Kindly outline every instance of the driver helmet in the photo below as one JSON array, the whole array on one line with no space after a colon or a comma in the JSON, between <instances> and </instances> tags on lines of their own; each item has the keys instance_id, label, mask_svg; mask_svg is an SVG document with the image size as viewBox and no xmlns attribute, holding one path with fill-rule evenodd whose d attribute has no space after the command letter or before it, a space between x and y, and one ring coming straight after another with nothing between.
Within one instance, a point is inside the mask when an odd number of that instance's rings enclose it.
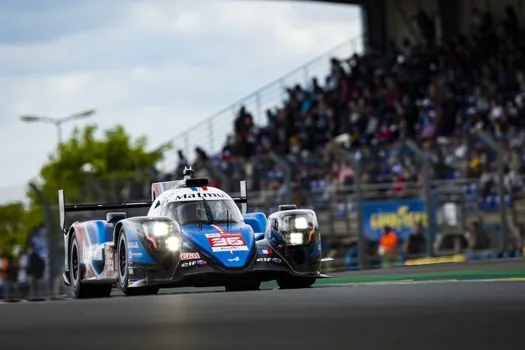
<instances>
[{"instance_id":1,"label":"driver helmet","mask_svg":"<svg viewBox=\"0 0 525 350\"><path fill-rule=\"evenodd\" d=\"M199 220L203 221L207 221L208 219L208 218L205 206L204 205L201 201L200 203L197 203L196 208L196 215L198 219Z\"/></svg>"}]
</instances>

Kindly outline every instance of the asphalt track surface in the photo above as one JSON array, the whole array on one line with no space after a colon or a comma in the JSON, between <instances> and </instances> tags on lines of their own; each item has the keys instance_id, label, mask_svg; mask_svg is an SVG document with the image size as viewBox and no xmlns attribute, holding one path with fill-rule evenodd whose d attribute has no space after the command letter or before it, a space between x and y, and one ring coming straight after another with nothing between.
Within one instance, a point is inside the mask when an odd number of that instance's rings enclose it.
<instances>
[{"instance_id":1,"label":"asphalt track surface","mask_svg":"<svg viewBox=\"0 0 525 350\"><path fill-rule=\"evenodd\" d=\"M525 312L525 282L471 282L456 283L439 282L416 284L326 286L302 290L268 290L252 292L203 292L168 294L149 297L114 297L96 300L71 300L56 302L0 304L0 342L2 349L79 349L230 349L330 349L384 350L389 349L447 349L510 349L523 348L523 331Z\"/></svg>"}]
</instances>

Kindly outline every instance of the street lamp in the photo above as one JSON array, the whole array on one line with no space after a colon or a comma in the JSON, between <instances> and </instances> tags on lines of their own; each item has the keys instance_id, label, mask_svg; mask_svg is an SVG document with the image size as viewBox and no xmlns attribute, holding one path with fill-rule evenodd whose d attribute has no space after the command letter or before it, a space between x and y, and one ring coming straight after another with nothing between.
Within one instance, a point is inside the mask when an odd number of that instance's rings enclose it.
<instances>
[{"instance_id":1,"label":"street lamp","mask_svg":"<svg viewBox=\"0 0 525 350\"><path fill-rule=\"evenodd\" d=\"M21 121L28 123L35 123L40 122L54 125L57 129L57 138L58 136L57 151L62 143L62 124L72 121L91 117L95 112L95 110L91 109L77 113L76 113L66 117L58 118L45 117L36 115L24 115L20 116Z\"/></svg>"}]
</instances>

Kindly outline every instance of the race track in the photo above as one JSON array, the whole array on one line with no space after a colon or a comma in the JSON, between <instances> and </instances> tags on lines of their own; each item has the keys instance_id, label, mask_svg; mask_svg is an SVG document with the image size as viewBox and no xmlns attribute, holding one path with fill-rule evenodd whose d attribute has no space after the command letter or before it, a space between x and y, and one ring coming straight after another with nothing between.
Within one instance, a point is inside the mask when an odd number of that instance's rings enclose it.
<instances>
[{"instance_id":1,"label":"race track","mask_svg":"<svg viewBox=\"0 0 525 350\"><path fill-rule=\"evenodd\" d=\"M330 349L384 350L389 349L440 349L514 349L523 347L523 329L525 313L525 282L471 282L455 283L445 282L387 285L355 285L318 287L306 290L271 290L233 293L217 292L203 292L162 295L150 297L115 297L99 300L71 300L55 302L0 304L0 344L8 344L5 350L18 349L173 349Z\"/></svg>"}]
</instances>

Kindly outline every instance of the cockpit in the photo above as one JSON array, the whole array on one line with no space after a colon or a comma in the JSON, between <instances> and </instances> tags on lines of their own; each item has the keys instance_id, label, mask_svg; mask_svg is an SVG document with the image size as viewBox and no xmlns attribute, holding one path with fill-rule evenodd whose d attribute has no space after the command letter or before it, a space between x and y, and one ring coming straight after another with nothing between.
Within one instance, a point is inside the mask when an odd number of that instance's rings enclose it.
<instances>
[{"instance_id":1,"label":"cockpit","mask_svg":"<svg viewBox=\"0 0 525 350\"><path fill-rule=\"evenodd\" d=\"M243 218L239 209L233 200L229 199L223 199L219 200L202 200L175 202L168 203L164 208L162 214L175 220L181 225L194 224L208 224L239 223L243 221Z\"/></svg>"}]
</instances>

